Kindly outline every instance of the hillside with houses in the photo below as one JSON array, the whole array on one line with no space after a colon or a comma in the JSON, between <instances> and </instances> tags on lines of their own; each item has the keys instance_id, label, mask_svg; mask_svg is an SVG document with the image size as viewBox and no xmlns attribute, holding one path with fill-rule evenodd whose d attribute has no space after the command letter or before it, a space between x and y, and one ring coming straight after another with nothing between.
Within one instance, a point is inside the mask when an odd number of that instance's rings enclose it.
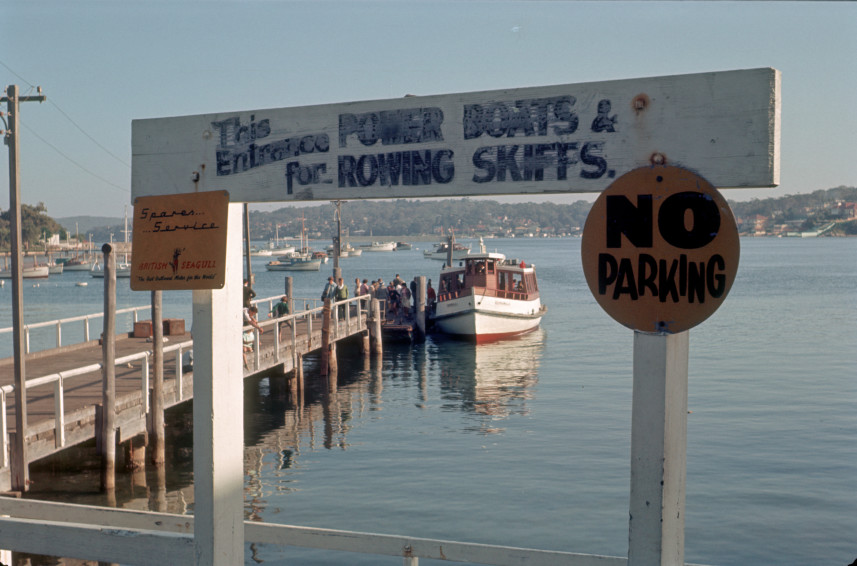
<instances>
[{"instance_id":1,"label":"hillside with houses","mask_svg":"<svg viewBox=\"0 0 857 566\"><path fill-rule=\"evenodd\" d=\"M543 203L500 203L496 201L464 198L384 201L345 201L342 207L343 236L358 239L401 237L439 239L451 228L458 237L566 237L580 235L592 203L582 200L569 204ZM857 188L842 186L808 193L740 202L729 201L742 236L808 237L857 235ZM93 243L109 242L120 243L125 239L124 218L80 217L52 219L43 202L35 206L23 205L24 213L23 239L27 249L44 249L45 242L66 242L91 239ZM328 240L336 231L335 208L330 202L312 206L289 206L271 211L250 211L251 238L255 240L298 239L303 224L310 238ZM0 212L0 251L9 249L9 210Z\"/></svg>"}]
</instances>

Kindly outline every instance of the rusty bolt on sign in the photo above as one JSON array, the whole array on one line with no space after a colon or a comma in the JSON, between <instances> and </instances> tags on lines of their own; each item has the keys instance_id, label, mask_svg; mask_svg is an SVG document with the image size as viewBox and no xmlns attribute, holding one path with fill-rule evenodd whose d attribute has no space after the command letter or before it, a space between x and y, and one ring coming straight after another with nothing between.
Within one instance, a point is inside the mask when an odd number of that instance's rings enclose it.
<instances>
[{"instance_id":1,"label":"rusty bolt on sign","mask_svg":"<svg viewBox=\"0 0 857 566\"><path fill-rule=\"evenodd\" d=\"M643 93L636 95L632 101L632 107L638 114L645 110L648 106L650 101L648 96Z\"/></svg>"}]
</instances>

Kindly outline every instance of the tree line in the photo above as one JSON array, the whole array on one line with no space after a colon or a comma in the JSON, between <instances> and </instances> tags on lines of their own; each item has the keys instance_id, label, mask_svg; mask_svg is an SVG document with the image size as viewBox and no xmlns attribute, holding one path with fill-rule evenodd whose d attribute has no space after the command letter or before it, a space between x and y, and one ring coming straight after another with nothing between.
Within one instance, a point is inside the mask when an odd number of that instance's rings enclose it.
<instances>
[{"instance_id":1,"label":"tree line","mask_svg":"<svg viewBox=\"0 0 857 566\"><path fill-rule=\"evenodd\" d=\"M366 200L344 201L341 207L343 233L353 236L439 236L451 229L462 236L527 232L550 235L572 234L581 230L592 204L582 200L567 204L525 202L510 204L490 200L462 199L442 199L375 201ZM809 224L825 222L825 208L838 201L857 202L857 187L838 187L809 193L739 202L729 201L736 217L747 218L758 214L781 221L804 220ZM293 238L300 233L302 221L309 233L327 238L335 234L335 205L327 202L316 206L299 207L288 206L272 211L252 211L250 215L251 239ZM48 215L46 205L40 201L36 206L22 204L22 242L25 249L42 249L42 242L57 233L65 241L68 231L56 220ZM0 212L0 250L10 250L10 214L8 210ZM122 218L116 218L112 225L87 229L97 242L109 241L111 232L115 232L122 223ZM844 228L845 233L857 234L857 221Z\"/></svg>"}]
</instances>

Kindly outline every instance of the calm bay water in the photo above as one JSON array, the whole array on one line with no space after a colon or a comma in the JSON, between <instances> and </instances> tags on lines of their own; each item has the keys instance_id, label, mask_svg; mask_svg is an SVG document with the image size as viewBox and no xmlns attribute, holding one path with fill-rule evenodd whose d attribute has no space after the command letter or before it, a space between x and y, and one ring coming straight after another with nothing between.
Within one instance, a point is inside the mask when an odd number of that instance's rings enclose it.
<instances>
[{"instance_id":1,"label":"calm bay water","mask_svg":"<svg viewBox=\"0 0 857 566\"><path fill-rule=\"evenodd\" d=\"M341 349L339 387L334 395L312 388L300 410L271 394L269 379L248 380L245 387L245 496L247 517L268 522L623 556L627 553L632 349L633 334L601 312L586 286L579 260L580 239L560 240L488 240L487 247L536 264L543 300L550 308L540 330L521 339L478 347L435 337L416 347L388 345L382 360L367 363L353 349ZM857 558L857 268L857 239L743 239L739 274L726 302L712 318L690 332L686 561L707 564L845 565ZM100 311L102 284L86 275L68 274L25 288L26 322ZM102 504L94 459L67 473L55 462L34 469L33 497ZM345 279L425 275L435 280L441 263L423 259L421 249L342 259ZM176 512L192 512L192 463L188 432L170 437L170 463L160 507ZM401 564L401 560L248 544L246 564ZM123 506L159 508L155 492L128 474L120 478L117 499ZM317 297L332 264L319 273L293 273L297 297ZM284 274L264 272L263 261L254 261L259 297L281 293ZM165 293L166 315L190 319L190 293ZM149 293L134 293L120 280L118 306L146 305ZM0 327L10 325L9 282L0 292ZM185 423L190 419L189 408L172 412L170 419ZM9 336L0 336L1 356L12 356ZM52 331L35 340L53 340ZM145 485L156 485L150 473Z\"/></svg>"}]
</instances>

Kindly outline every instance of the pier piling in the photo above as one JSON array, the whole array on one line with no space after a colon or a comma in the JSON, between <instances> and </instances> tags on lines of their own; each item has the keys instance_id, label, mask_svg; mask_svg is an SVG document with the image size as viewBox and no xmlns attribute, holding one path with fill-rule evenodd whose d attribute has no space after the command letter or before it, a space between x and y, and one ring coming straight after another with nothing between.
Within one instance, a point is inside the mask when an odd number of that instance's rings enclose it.
<instances>
[{"instance_id":1,"label":"pier piling","mask_svg":"<svg viewBox=\"0 0 857 566\"><path fill-rule=\"evenodd\" d=\"M110 244L105 244L102 248L104 267L104 316L102 340L102 400L101 457L102 461L101 486L102 491L112 491L115 487L116 432L115 425L115 328L116 288L115 257Z\"/></svg>"},{"instance_id":2,"label":"pier piling","mask_svg":"<svg viewBox=\"0 0 857 566\"><path fill-rule=\"evenodd\" d=\"M370 305L370 310L369 329L372 353L377 356L381 356L383 352L381 324L381 312L380 301L376 298L372 298Z\"/></svg>"},{"instance_id":3,"label":"pier piling","mask_svg":"<svg viewBox=\"0 0 857 566\"><path fill-rule=\"evenodd\" d=\"M149 435L152 441L151 446L151 461L154 466L164 466L165 460L164 400L163 395L163 326L162 303L162 291L154 289L151 293L153 336L153 373L152 396L152 416L150 420L151 428Z\"/></svg>"}]
</instances>

